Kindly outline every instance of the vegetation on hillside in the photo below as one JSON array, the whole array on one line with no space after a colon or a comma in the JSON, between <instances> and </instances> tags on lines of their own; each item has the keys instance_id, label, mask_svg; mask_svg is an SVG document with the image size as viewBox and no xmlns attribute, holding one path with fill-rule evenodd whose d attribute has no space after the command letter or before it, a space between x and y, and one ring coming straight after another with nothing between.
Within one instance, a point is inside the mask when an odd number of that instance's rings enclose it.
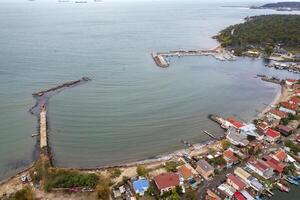
<instances>
[{"instance_id":1,"label":"vegetation on hillside","mask_svg":"<svg viewBox=\"0 0 300 200\"><path fill-rule=\"evenodd\" d=\"M240 24L230 26L225 29L221 31L217 38L223 47L234 48L238 49L257 48L263 48L270 53L275 45L279 44L284 47L296 48L300 48L300 15L263 15L261 16L255 16L247 18L245 22Z\"/></svg>"}]
</instances>

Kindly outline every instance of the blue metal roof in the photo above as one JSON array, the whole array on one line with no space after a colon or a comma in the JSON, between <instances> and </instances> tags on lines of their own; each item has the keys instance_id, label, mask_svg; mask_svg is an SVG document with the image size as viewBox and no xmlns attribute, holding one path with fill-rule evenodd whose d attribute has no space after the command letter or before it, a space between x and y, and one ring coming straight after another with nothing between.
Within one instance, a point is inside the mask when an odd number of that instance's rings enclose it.
<instances>
[{"instance_id":1,"label":"blue metal roof","mask_svg":"<svg viewBox=\"0 0 300 200\"><path fill-rule=\"evenodd\" d=\"M133 182L133 187L136 193L143 194L149 187L149 181L145 179L139 179L141 180L137 180Z\"/></svg>"}]
</instances>

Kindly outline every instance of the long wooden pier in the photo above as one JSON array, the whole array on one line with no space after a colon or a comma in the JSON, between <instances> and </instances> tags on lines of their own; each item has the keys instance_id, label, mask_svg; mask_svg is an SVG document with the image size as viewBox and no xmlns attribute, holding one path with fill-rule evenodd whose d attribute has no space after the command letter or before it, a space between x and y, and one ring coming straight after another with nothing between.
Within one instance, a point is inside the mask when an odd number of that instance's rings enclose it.
<instances>
[{"instance_id":1,"label":"long wooden pier","mask_svg":"<svg viewBox=\"0 0 300 200\"><path fill-rule=\"evenodd\" d=\"M47 138L47 122L46 115L47 117L47 112L45 108L44 107L40 113L40 148L43 149L47 148L47 143L48 145Z\"/></svg>"}]
</instances>

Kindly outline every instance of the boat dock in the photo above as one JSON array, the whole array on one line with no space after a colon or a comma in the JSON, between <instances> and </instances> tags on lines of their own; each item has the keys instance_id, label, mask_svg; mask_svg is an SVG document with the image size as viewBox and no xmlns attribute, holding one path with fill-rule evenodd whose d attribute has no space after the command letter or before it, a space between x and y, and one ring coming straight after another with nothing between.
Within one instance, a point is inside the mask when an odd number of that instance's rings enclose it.
<instances>
[{"instance_id":1,"label":"boat dock","mask_svg":"<svg viewBox=\"0 0 300 200\"><path fill-rule=\"evenodd\" d=\"M46 118L47 114L46 109L43 107L42 111L40 113L40 148L42 149L47 148L47 122Z\"/></svg>"},{"instance_id":2,"label":"boat dock","mask_svg":"<svg viewBox=\"0 0 300 200\"><path fill-rule=\"evenodd\" d=\"M151 54L157 66L164 68L168 67L170 65L168 60L166 59L169 57L173 57L192 56L212 56L217 59L222 61L229 60L234 60L237 58L229 52L225 51L226 50L221 50L218 48L213 48L215 49L207 50L193 50L187 51L181 50L175 51L161 52L153 53Z\"/></svg>"},{"instance_id":3,"label":"boat dock","mask_svg":"<svg viewBox=\"0 0 300 200\"><path fill-rule=\"evenodd\" d=\"M219 138L216 137L212 134L205 130L203 130L203 132L212 138L216 140Z\"/></svg>"}]
</instances>

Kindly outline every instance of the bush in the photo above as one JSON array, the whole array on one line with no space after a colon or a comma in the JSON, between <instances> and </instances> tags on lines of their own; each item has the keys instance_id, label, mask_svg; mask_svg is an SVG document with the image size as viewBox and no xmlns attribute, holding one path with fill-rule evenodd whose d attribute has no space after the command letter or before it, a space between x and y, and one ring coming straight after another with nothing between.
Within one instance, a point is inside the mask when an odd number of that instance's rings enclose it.
<instances>
[{"instance_id":1,"label":"bush","mask_svg":"<svg viewBox=\"0 0 300 200\"><path fill-rule=\"evenodd\" d=\"M53 170L55 171L50 173L51 178L45 182L45 190L47 191L53 188L64 188L83 187L94 188L97 184L98 180L98 176L95 174L87 174L81 173L77 171L57 170Z\"/></svg>"},{"instance_id":2,"label":"bush","mask_svg":"<svg viewBox=\"0 0 300 200\"><path fill-rule=\"evenodd\" d=\"M177 169L178 165L176 161L170 161L165 163L165 167L168 172L177 172Z\"/></svg>"},{"instance_id":3,"label":"bush","mask_svg":"<svg viewBox=\"0 0 300 200\"><path fill-rule=\"evenodd\" d=\"M121 175L122 171L118 168L112 168L114 169L109 169L108 171L110 174L110 178L114 179L115 178L119 177Z\"/></svg>"},{"instance_id":4,"label":"bush","mask_svg":"<svg viewBox=\"0 0 300 200\"><path fill-rule=\"evenodd\" d=\"M28 186L27 186L21 190L16 192L12 197L8 198L8 200L34 200L36 199L34 193L30 187Z\"/></svg>"},{"instance_id":5,"label":"bush","mask_svg":"<svg viewBox=\"0 0 300 200\"><path fill-rule=\"evenodd\" d=\"M223 139L222 141L221 139L221 145L224 151L225 150L229 148L231 144L227 139Z\"/></svg>"},{"instance_id":6,"label":"bush","mask_svg":"<svg viewBox=\"0 0 300 200\"><path fill-rule=\"evenodd\" d=\"M97 187L96 190L97 194L97 198L101 200L109 200L110 198L110 189L108 181L109 183L109 181L103 178L104 179L101 179L100 183Z\"/></svg>"},{"instance_id":7,"label":"bush","mask_svg":"<svg viewBox=\"0 0 300 200\"><path fill-rule=\"evenodd\" d=\"M139 165L139 167L138 165L136 171L139 176L143 176L144 177L148 176L148 171L143 165Z\"/></svg>"}]
</instances>

